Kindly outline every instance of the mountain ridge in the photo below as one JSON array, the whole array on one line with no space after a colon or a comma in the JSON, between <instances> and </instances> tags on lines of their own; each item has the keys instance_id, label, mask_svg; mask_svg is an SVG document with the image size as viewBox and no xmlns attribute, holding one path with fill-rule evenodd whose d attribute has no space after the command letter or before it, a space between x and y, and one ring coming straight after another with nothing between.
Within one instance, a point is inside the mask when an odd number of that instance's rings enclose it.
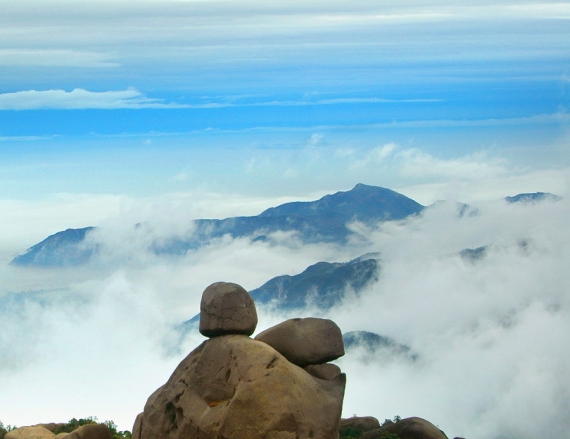
<instances>
[{"instance_id":1,"label":"mountain ridge","mask_svg":"<svg viewBox=\"0 0 570 439\"><path fill-rule=\"evenodd\" d=\"M156 254L184 255L189 250L198 248L217 238L227 235L233 238L248 237L253 240L268 240L271 234L278 231L295 232L304 243L326 242L331 243L345 243L349 237L353 233L347 225L351 222L358 221L370 224L382 221L400 220L412 215L421 213L425 207L405 196L389 189L361 184L357 184L354 188L348 191L340 191L323 197L315 201L287 203L267 209L257 216L232 217L223 219L201 219L191 220L194 227L192 234L185 238L174 238L152 243L150 250ZM85 240L87 235L99 229L91 226L80 229L70 229L51 235L12 260L11 264L23 266L72 266L82 264L92 259L99 250L96 245L86 245Z\"/></svg>"},{"instance_id":2,"label":"mountain ridge","mask_svg":"<svg viewBox=\"0 0 570 439\"><path fill-rule=\"evenodd\" d=\"M400 220L419 214L438 203L426 207L407 197L390 189L359 183L349 190L326 195L315 201L294 201L269 208L254 216L241 216L222 219L199 219L189 220L193 227L192 233L184 237L171 237L152 242L146 249L157 255L182 256L190 250L196 249L226 235L232 238L248 238L254 241L271 241L271 235L276 232L293 232L303 243L332 243L345 244L354 233L348 225L356 220L370 226L380 222ZM91 226L77 229L67 229L49 236L12 259L11 264L21 266L55 267L60 266L77 266L90 262L101 250L97 241L87 242L86 237L100 228ZM538 202L546 200L559 201L562 197L542 192L526 193L504 198L508 203L519 203ZM459 216L476 214L466 204L457 203Z\"/></svg>"}]
</instances>

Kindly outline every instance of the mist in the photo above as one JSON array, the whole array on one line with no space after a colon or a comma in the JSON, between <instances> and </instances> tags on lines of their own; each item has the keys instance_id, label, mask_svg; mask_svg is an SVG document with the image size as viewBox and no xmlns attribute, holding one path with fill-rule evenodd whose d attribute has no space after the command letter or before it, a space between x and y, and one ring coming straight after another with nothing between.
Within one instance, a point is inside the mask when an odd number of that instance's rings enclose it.
<instances>
[{"instance_id":1,"label":"mist","mask_svg":"<svg viewBox=\"0 0 570 439\"><path fill-rule=\"evenodd\" d=\"M119 214L101 223L101 228L89 237L103 248L98 258L83 267L39 269L2 265L0 272L3 283L0 295L0 401L2 422L19 426L45 422L63 422L74 417L96 416L100 420L114 420L121 429L130 429L148 396L166 381L178 363L205 338L198 334L181 335L177 325L197 314L202 291L214 281L235 281L250 291L277 275L299 273L317 261L346 261L372 251L381 253L380 279L357 297L349 293L341 304L325 312L313 308L282 315L258 305L259 322L256 333L288 317L320 316L334 319L343 332L365 330L385 336L408 347L413 356L384 351L349 350L337 363L348 374L343 416L374 416L380 418L422 416L442 428L449 437L462 436L471 439L561 437L569 430L570 378L566 378L570 359L569 281L570 237L567 222L570 206L566 200L513 205L503 201L474 203L463 215L455 203L440 203L426 210L423 215L401 222L381 223L371 229L355 223L351 226L359 234L347 245L304 244L291 234L278 234L270 243L224 237L181 257L158 256L151 251L152 241L190 234L190 218L179 213L164 216L147 212L144 226L134 227L133 216ZM486 247L479 259L462 256L462 250Z\"/></svg>"}]
</instances>

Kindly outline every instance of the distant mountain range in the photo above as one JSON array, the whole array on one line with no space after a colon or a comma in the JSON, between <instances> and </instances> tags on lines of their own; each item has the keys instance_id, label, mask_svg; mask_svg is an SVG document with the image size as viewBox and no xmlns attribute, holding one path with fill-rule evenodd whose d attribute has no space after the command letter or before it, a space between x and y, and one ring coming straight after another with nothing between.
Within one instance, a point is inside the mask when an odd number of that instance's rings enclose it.
<instances>
[{"instance_id":1,"label":"distant mountain range","mask_svg":"<svg viewBox=\"0 0 570 439\"><path fill-rule=\"evenodd\" d=\"M385 221L399 220L421 213L426 207L403 195L386 188L358 184L351 190L327 195L316 201L286 203L266 210L257 216L237 217L222 219L203 219L191 220L193 232L184 238L176 237L153 242L148 250L160 255L183 255L188 251L206 245L215 239L228 235L233 238L248 238L254 241L272 240L271 234L279 231L294 232L299 239L306 243L324 242L341 244L346 242L354 232L350 229L349 224L356 221L369 225ZM90 261L100 253L101 249L96 240L87 240L86 237L97 229L93 226L79 229L68 229L50 236L13 259L10 264L22 266L39 266L48 267L81 265ZM538 192L504 198L510 203L536 201L561 198L551 194ZM468 209L467 205L459 203L459 215L463 215ZM140 224L134 226L135 230L141 229L140 233L145 233ZM285 278L279 282L287 282ZM276 283L272 288L278 288Z\"/></svg>"},{"instance_id":2,"label":"distant mountain range","mask_svg":"<svg viewBox=\"0 0 570 439\"><path fill-rule=\"evenodd\" d=\"M268 209L256 216L221 219L200 219L192 221L194 230L188 237L165 240L153 244L150 250L157 254L182 255L188 251L202 246L217 238L228 235L234 238L248 237L253 240L271 240L270 235L278 231L293 232L305 243L330 242L344 243L352 233L347 224L354 221L370 224L382 221L399 220L421 212L425 207L413 200L391 190L383 188L359 184L349 191L336 193L311 202L292 202ZM96 244L86 242L85 237L97 229L93 227L78 229L69 229L54 234L30 248L23 254L15 257L11 263L22 266L70 266L82 264L92 259L100 250Z\"/></svg>"}]
</instances>

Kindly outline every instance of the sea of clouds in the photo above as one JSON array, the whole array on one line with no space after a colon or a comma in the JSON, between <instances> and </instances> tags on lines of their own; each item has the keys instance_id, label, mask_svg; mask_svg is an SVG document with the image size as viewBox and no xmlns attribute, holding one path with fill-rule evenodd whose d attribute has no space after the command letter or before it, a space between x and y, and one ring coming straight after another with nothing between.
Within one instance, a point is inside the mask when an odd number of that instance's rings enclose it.
<instances>
[{"instance_id":1,"label":"sea of clouds","mask_svg":"<svg viewBox=\"0 0 570 439\"><path fill-rule=\"evenodd\" d=\"M509 204L503 200L474 204L463 215L455 203L439 203L420 216L403 222L381 223L373 227L352 224L356 237L346 246L318 244L305 245L289 234L278 234L271 243L224 237L181 257L159 256L149 251L152 242L191 233L190 218L177 214L149 216L145 227L134 227L133 217L118 215L101 223L101 229L89 237L103 248L100 257L84 267L42 269L10 266L8 255L3 254L0 276L0 420L6 424L27 425L42 422L62 422L74 417L96 416L100 420L114 420L121 429L130 429L148 396L167 379L181 359L205 339L200 334L181 335L178 325L198 313L201 293L211 283L222 280L239 283L250 291L277 275L299 273L317 261L346 261L369 252L381 252L380 279L358 297L350 293L342 304L325 312L309 308L287 316L260 307L258 332L286 318L315 315L334 319L344 332L359 330L372 331L409 347L414 356L353 350L337 362L348 376L343 416L370 415L379 418L422 416L440 427L451 437L462 436L471 439L563 437L570 428L570 378L567 372L570 361L570 272L570 236L568 222L570 203L567 198L526 204ZM487 246L481 259L461 257L461 250Z\"/></svg>"}]
</instances>

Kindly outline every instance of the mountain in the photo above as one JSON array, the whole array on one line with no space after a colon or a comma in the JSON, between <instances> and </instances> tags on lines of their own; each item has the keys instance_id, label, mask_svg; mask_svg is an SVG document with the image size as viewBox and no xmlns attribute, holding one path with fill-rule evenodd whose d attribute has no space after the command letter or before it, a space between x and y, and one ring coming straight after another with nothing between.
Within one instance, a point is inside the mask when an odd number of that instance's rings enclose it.
<instances>
[{"instance_id":1,"label":"mountain","mask_svg":"<svg viewBox=\"0 0 570 439\"><path fill-rule=\"evenodd\" d=\"M206 245L214 239L227 235L233 238L248 238L254 241L270 241L272 234L279 231L292 232L305 243L325 242L344 244L353 233L348 225L355 220L370 225L384 221L399 220L421 213L425 207L411 199L389 189L361 184L357 184L352 190L327 195L316 201L286 203L266 210L256 216L234 217L223 219L199 219L191 221L193 232L184 238L176 237L158 240L150 244L147 250L159 255L183 255L190 250ZM69 229L57 233L48 237L11 261L13 265L28 266L73 266L87 263L102 250L96 239L86 240L87 235L98 229L92 226L80 229ZM518 195L504 198L510 203L543 201L547 199L558 200L562 197L547 193L538 192ZM454 206L459 216L473 215L478 212L461 203ZM139 223L134 228L135 232L144 235L149 230Z\"/></svg>"},{"instance_id":2,"label":"mountain","mask_svg":"<svg viewBox=\"0 0 570 439\"><path fill-rule=\"evenodd\" d=\"M562 199L562 197L550 193L538 192L533 193L523 193L513 196L509 196L505 197L505 200L510 203L518 203L520 202L525 203L529 203L543 201L545 200L558 201Z\"/></svg>"},{"instance_id":3,"label":"mountain","mask_svg":"<svg viewBox=\"0 0 570 439\"><path fill-rule=\"evenodd\" d=\"M372 360L372 356L376 356L376 361L379 353L386 357L403 357L409 360L415 361L419 358L418 354L412 352L411 348L407 345L401 344L390 338L368 331L351 331L343 334L343 340L346 352L350 352L358 348L364 349L366 359Z\"/></svg>"},{"instance_id":4,"label":"mountain","mask_svg":"<svg viewBox=\"0 0 570 439\"><path fill-rule=\"evenodd\" d=\"M379 253L370 253L345 263L333 262L319 262L310 266L301 273L293 276L287 275L278 276L268 281L258 288L251 290L250 294L257 305L268 305L276 310L287 311L305 308L311 306L326 310L341 302L346 292L357 295L369 285L378 280L380 273L380 266ZM200 314L197 314L189 320L183 323L183 331L187 331L198 326Z\"/></svg>"},{"instance_id":5,"label":"mountain","mask_svg":"<svg viewBox=\"0 0 570 439\"><path fill-rule=\"evenodd\" d=\"M174 238L153 243L149 250L157 254L182 255L188 251L207 244L213 239L228 235L234 238L247 237L253 240L269 240L271 234L278 231L293 232L305 243L328 242L344 243L352 233L347 223L355 221L372 224L382 221L399 220L421 212L425 208L410 198L388 189L358 183L352 190L328 195L318 200L309 202L292 202L268 209L256 216L221 219L203 219L193 220L193 233L185 238ZM98 253L99 249L95 244L86 244L85 237L95 230L94 226L81 229L69 229L50 236L13 259L12 264L26 266L71 266L85 263ZM144 233L144 228L139 232Z\"/></svg>"},{"instance_id":6,"label":"mountain","mask_svg":"<svg viewBox=\"0 0 570 439\"><path fill-rule=\"evenodd\" d=\"M87 262L96 253L97 249L93 247L86 247L81 245L88 233L94 229L94 227L88 227L79 229L68 229L52 235L28 249L26 253L15 257L11 262L11 264L23 266L40 266L79 265Z\"/></svg>"},{"instance_id":7,"label":"mountain","mask_svg":"<svg viewBox=\"0 0 570 439\"><path fill-rule=\"evenodd\" d=\"M343 299L345 292L349 291L356 294L378 279L380 272L379 254L368 254L345 263L339 263L319 262L310 266L300 274L292 276L286 275L275 277L256 289L250 292L256 303L269 304L279 309L287 310L296 309L302 309L308 306L314 306L326 310L339 303Z\"/></svg>"}]
</instances>

